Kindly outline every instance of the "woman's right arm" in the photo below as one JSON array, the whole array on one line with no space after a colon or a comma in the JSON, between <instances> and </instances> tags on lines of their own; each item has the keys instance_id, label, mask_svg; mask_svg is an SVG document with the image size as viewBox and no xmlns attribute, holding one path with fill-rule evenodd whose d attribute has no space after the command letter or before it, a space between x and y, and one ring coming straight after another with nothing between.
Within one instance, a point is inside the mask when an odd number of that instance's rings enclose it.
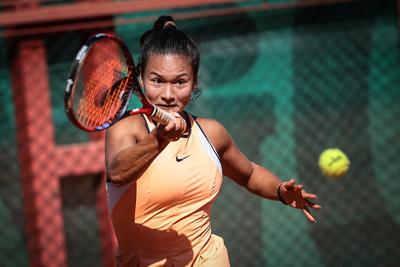
<instances>
[{"instance_id":1,"label":"woman's right arm","mask_svg":"<svg viewBox=\"0 0 400 267\"><path fill-rule=\"evenodd\" d=\"M137 179L141 174L150 164L153 160L165 147L169 143L159 138L155 127L152 132L148 133L141 116L132 116L120 121L111 127L107 129L106 133L105 148L105 155L107 175L108 179L116 185L121 186L129 183Z\"/></svg>"},{"instance_id":2,"label":"woman's right arm","mask_svg":"<svg viewBox=\"0 0 400 267\"><path fill-rule=\"evenodd\" d=\"M129 183L139 178L142 173L146 170L153 160L157 157L170 141L175 139L181 135L185 127L183 120L179 118L165 126L160 125L156 127L149 133L141 116L133 116L122 120L106 130L105 150L107 178L116 185L121 186Z\"/></svg>"}]
</instances>

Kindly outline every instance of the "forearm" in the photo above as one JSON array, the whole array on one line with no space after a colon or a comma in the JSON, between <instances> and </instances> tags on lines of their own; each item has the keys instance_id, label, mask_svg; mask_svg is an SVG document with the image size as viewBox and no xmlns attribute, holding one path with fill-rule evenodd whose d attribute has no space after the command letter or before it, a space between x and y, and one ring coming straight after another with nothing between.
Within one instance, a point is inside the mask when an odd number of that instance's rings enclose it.
<instances>
[{"instance_id":1,"label":"forearm","mask_svg":"<svg viewBox=\"0 0 400 267\"><path fill-rule=\"evenodd\" d=\"M158 136L156 128L147 135L143 140L117 153L107 169L108 177L115 185L120 186L127 184L139 178L142 173L146 170L151 163L160 153L166 146L169 143Z\"/></svg>"},{"instance_id":2,"label":"forearm","mask_svg":"<svg viewBox=\"0 0 400 267\"><path fill-rule=\"evenodd\" d=\"M249 191L261 197L269 199L277 200L278 198L277 194L277 190L281 182L281 180L274 174L268 170L261 166L254 163L252 163L253 169L249 178L245 186Z\"/></svg>"}]
</instances>

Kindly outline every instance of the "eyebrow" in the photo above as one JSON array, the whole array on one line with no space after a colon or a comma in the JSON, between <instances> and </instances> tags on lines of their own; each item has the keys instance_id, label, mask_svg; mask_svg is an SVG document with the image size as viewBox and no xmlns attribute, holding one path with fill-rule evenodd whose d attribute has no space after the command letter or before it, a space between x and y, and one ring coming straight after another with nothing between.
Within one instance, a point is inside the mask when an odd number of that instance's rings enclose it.
<instances>
[{"instance_id":1,"label":"eyebrow","mask_svg":"<svg viewBox=\"0 0 400 267\"><path fill-rule=\"evenodd\" d=\"M186 73L181 73L173 77L175 78L173 79L185 77L190 77L190 75L189 74L185 72ZM164 77L164 76L156 72L153 71L148 74L150 75L155 75L160 77Z\"/></svg>"}]
</instances>

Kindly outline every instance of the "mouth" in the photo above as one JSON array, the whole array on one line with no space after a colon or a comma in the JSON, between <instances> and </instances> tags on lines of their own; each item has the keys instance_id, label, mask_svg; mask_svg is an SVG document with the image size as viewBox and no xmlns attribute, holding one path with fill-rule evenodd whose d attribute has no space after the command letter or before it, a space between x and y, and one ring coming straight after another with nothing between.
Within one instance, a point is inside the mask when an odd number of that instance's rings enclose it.
<instances>
[{"instance_id":1,"label":"mouth","mask_svg":"<svg viewBox=\"0 0 400 267\"><path fill-rule=\"evenodd\" d=\"M156 106L162 108L160 109L169 110L176 109L177 107L177 105L172 105L160 104L156 104Z\"/></svg>"}]
</instances>

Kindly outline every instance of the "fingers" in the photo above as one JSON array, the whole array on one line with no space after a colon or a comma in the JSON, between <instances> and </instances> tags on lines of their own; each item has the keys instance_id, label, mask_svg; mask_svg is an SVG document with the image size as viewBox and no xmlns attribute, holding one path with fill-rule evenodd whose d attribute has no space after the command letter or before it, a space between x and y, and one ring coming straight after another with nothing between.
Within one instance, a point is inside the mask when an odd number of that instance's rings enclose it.
<instances>
[{"instance_id":1,"label":"fingers","mask_svg":"<svg viewBox=\"0 0 400 267\"><path fill-rule=\"evenodd\" d=\"M282 188L284 192L291 191L293 190L295 192L301 192L303 188L303 185L299 184L296 185L296 181L293 179L290 180L282 183Z\"/></svg>"},{"instance_id":2,"label":"fingers","mask_svg":"<svg viewBox=\"0 0 400 267\"><path fill-rule=\"evenodd\" d=\"M186 130L187 126L185 119L184 119L177 113L172 114L175 116L175 120L171 121L166 125L158 125L157 128L158 133L162 138L163 140L168 141L177 141Z\"/></svg>"},{"instance_id":3,"label":"fingers","mask_svg":"<svg viewBox=\"0 0 400 267\"><path fill-rule=\"evenodd\" d=\"M307 199L305 201L306 205L314 209L321 209L321 206L318 204L312 202Z\"/></svg>"},{"instance_id":4,"label":"fingers","mask_svg":"<svg viewBox=\"0 0 400 267\"><path fill-rule=\"evenodd\" d=\"M309 200L314 200L318 198L317 195L309 193L303 190L302 192L302 196L307 206L308 206L314 209L321 209L321 206Z\"/></svg>"},{"instance_id":5,"label":"fingers","mask_svg":"<svg viewBox=\"0 0 400 267\"><path fill-rule=\"evenodd\" d=\"M304 206L302 210L303 210L303 212L309 221L316 223L316 219L312 215L308 207L319 210L322 208L319 204L313 203L315 202L310 201L310 199L317 199L317 196L314 194L310 194L304 191L303 192Z\"/></svg>"},{"instance_id":6,"label":"fingers","mask_svg":"<svg viewBox=\"0 0 400 267\"><path fill-rule=\"evenodd\" d=\"M171 121L165 126L165 130L168 131L173 131L182 132L186 130L186 121L177 113L172 114L175 116L175 120Z\"/></svg>"},{"instance_id":7,"label":"fingers","mask_svg":"<svg viewBox=\"0 0 400 267\"><path fill-rule=\"evenodd\" d=\"M315 203L309 200L314 200L318 198L316 194L307 193L306 191L302 190L302 196L306 205L314 209L321 209L321 207L320 205Z\"/></svg>"},{"instance_id":8,"label":"fingers","mask_svg":"<svg viewBox=\"0 0 400 267\"><path fill-rule=\"evenodd\" d=\"M297 182L293 179L288 180L290 181L286 181L282 183L282 187L283 191L288 191L294 189L295 183Z\"/></svg>"},{"instance_id":9,"label":"fingers","mask_svg":"<svg viewBox=\"0 0 400 267\"><path fill-rule=\"evenodd\" d=\"M313 217L311 213L307 207L304 207L303 209L303 213L304 213L308 220L314 223L316 223L317 222L315 218Z\"/></svg>"},{"instance_id":10,"label":"fingers","mask_svg":"<svg viewBox=\"0 0 400 267\"><path fill-rule=\"evenodd\" d=\"M180 117L176 117L177 119L177 124L175 128L176 131L181 131L179 132L183 133L185 132L187 128L187 124L185 119L181 117L177 112L176 114Z\"/></svg>"},{"instance_id":11,"label":"fingers","mask_svg":"<svg viewBox=\"0 0 400 267\"><path fill-rule=\"evenodd\" d=\"M322 208L320 205L313 202L310 200L314 200L318 198L316 194L309 193L304 190L302 184L296 184L296 181L294 179L290 179L290 180L282 183L282 190L286 195L289 199L292 199L290 207L291 206L302 210L307 219L311 222L316 223L316 219L311 213L309 209L310 208L318 210Z\"/></svg>"},{"instance_id":12,"label":"fingers","mask_svg":"<svg viewBox=\"0 0 400 267\"><path fill-rule=\"evenodd\" d=\"M303 190L302 194L303 198L308 199L316 199L318 198L316 194L307 193L307 192Z\"/></svg>"},{"instance_id":13,"label":"fingers","mask_svg":"<svg viewBox=\"0 0 400 267\"><path fill-rule=\"evenodd\" d=\"M302 190L303 188L303 186L301 185L295 185L293 188L295 192L298 192Z\"/></svg>"}]
</instances>

